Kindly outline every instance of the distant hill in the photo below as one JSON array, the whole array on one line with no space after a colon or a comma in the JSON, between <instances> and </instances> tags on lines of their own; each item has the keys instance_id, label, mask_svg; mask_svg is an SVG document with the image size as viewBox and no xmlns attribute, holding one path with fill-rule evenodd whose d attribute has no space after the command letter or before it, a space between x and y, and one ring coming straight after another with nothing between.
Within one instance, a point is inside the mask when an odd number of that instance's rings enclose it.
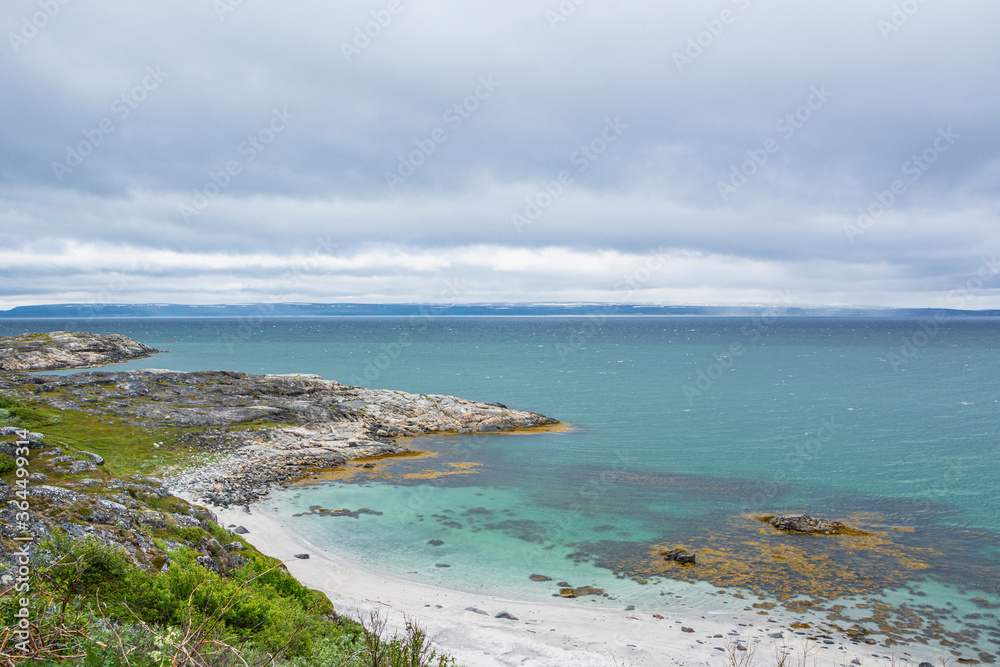
<instances>
[{"instance_id":1,"label":"distant hill","mask_svg":"<svg viewBox=\"0 0 1000 667\"><path fill-rule=\"evenodd\" d=\"M177 318L212 317L247 318L276 317L379 317L446 316L611 316L633 315L668 316L717 316L754 317L762 314L786 316L815 317L985 317L1000 317L1000 310L967 311L946 309L891 309L836 307L702 306L672 306L605 304L533 304L529 303L437 305L429 304L333 304L311 303L188 305L153 303L149 304L63 304L23 306L0 312L0 319L61 319L103 317L108 318L140 318L144 317Z\"/></svg>"}]
</instances>

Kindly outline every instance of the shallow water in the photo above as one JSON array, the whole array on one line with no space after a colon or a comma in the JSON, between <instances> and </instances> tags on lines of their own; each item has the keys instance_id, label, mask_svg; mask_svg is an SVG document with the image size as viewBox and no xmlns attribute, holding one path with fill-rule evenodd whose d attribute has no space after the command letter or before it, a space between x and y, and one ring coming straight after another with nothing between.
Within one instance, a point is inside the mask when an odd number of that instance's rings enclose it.
<instances>
[{"instance_id":1,"label":"shallow water","mask_svg":"<svg viewBox=\"0 0 1000 667\"><path fill-rule=\"evenodd\" d=\"M444 585L512 597L544 598L558 592L558 582L601 587L609 596L580 598L580 604L681 604L708 611L744 605L753 613L827 616L785 599L792 609L752 607L788 595L789 588L826 592L818 604L848 618L871 616L868 600L889 599L906 614L921 605L919 628L881 618L860 625L868 631L903 637L913 630L998 654L995 608L1000 590L1000 428L1000 320L951 320L636 318L498 318L273 320L117 320L0 322L0 334L61 328L124 333L171 353L119 366L124 368L223 369L273 373L306 372L352 384L456 395L541 412L573 425L569 432L429 438L414 445L436 456L377 464L374 474L276 492L267 505L289 516L319 508L381 511L356 517L312 514L290 518L318 541L353 558ZM772 535L754 514L799 511L848 521L878 536L877 543ZM658 549L682 545L702 554L695 569L663 563L655 555ZM530 574L546 575L553 581L531 582ZM834 619L826 621L847 629L853 622Z\"/></svg>"}]
</instances>

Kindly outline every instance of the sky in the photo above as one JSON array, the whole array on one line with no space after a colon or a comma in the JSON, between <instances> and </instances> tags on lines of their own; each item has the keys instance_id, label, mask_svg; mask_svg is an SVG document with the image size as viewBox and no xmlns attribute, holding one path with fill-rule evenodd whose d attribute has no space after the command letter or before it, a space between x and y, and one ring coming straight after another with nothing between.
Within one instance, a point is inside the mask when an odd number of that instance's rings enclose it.
<instances>
[{"instance_id":1,"label":"sky","mask_svg":"<svg viewBox=\"0 0 1000 667\"><path fill-rule=\"evenodd\" d=\"M383 0L336 2L313 0L3 0L0 14L0 308L49 303L187 303L322 302L409 303L580 302L706 305L823 305L1000 308L1000 41L1000 4L994 0L662 1L534 0Z\"/></svg>"}]
</instances>

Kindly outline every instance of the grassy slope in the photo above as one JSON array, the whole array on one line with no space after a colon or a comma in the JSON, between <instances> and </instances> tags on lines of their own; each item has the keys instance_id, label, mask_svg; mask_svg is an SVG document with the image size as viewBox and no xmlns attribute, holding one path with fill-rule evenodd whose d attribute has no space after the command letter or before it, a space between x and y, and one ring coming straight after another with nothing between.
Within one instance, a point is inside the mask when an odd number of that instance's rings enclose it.
<instances>
[{"instance_id":1,"label":"grassy slope","mask_svg":"<svg viewBox=\"0 0 1000 667\"><path fill-rule=\"evenodd\" d=\"M268 664L292 666L323 665L445 665L451 661L433 654L419 630L413 627L408 637L382 640L378 619L369 619L369 631L357 623L336 616L326 595L303 588L281 565L216 524L202 519L197 527L168 524L147 530L166 554L140 567L131 558L94 540L71 540L59 537L40 546L33 564L31 654L16 649L16 591L1 586L0 611L4 624L0 636L0 664L38 664L143 665L202 664L184 656L199 653L207 665ZM100 483L72 489L97 500L109 491L107 487L138 473L152 475L191 456L181 438L186 428L143 428L86 412L48 409L36 403L0 395L0 423L44 432L47 444L85 461L79 450L102 455L107 463L96 471L64 476L34 450L30 457L30 470L47 475L46 485L64 486L84 476ZM154 510L202 516L181 499L129 491L141 511ZM74 508L78 516L59 515L58 520L82 524L95 507L84 501ZM198 564L197 556L207 553L228 564L219 574ZM242 544L237 561L218 547L234 541ZM17 476L13 470L1 476L7 484L16 485ZM47 505L39 499L30 509L44 514ZM17 546L7 539L8 550Z\"/></svg>"}]
</instances>

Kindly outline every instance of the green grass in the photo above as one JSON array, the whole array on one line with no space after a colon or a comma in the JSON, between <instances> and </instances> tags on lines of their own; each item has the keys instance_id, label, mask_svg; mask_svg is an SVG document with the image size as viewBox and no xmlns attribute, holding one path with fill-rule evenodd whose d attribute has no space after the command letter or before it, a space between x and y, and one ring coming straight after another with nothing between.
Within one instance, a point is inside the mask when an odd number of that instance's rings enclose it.
<instances>
[{"instance_id":1,"label":"green grass","mask_svg":"<svg viewBox=\"0 0 1000 667\"><path fill-rule=\"evenodd\" d=\"M31 598L31 650L27 655L14 647L18 605L15 595L0 597L0 663L9 665L82 664L103 667L131 667L271 665L278 667L454 667L453 659L435 654L421 629L410 623L404 636L386 637L384 618L373 612L364 625L334 614L332 605L324 594L306 588L291 576L281 564L248 546L243 552L247 564L222 576L197 564L197 553L188 548L172 551L166 572L145 571L132 563L124 553L108 549L94 539L76 540L58 536L41 544L36 554L34 582ZM208 532L228 536L215 524L208 526Z\"/></svg>"},{"instance_id":2,"label":"green grass","mask_svg":"<svg viewBox=\"0 0 1000 667\"><path fill-rule=\"evenodd\" d=\"M100 455L105 459L107 472L117 476L126 476L137 473L148 474L163 466L176 464L185 454L176 450L176 440L182 430L177 428L151 428L120 423L120 419L77 411L63 411L62 423L51 425L42 430L46 436L46 444L53 444L69 450L90 452ZM164 442L160 448L154 450L153 443ZM116 421L112 425L107 421Z\"/></svg>"},{"instance_id":3,"label":"green grass","mask_svg":"<svg viewBox=\"0 0 1000 667\"><path fill-rule=\"evenodd\" d=\"M0 426L13 426L28 429L35 429L60 423L62 416L62 411L29 406L22 402L6 396L0 395Z\"/></svg>"}]
</instances>

